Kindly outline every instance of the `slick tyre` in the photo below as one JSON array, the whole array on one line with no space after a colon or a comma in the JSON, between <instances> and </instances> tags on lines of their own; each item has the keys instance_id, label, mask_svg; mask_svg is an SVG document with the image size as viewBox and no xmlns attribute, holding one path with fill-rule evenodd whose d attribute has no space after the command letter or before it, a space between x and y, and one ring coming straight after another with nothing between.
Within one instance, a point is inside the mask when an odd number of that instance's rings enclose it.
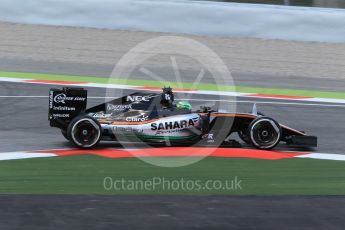
<instances>
[{"instance_id":1,"label":"slick tyre","mask_svg":"<svg viewBox=\"0 0 345 230\"><path fill-rule=\"evenodd\" d=\"M66 140L70 140L68 138L67 131L62 129L61 128L61 132L63 136Z\"/></svg>"},{"instance_id":2,"label":"slick tyre","mask_svg":"<svg viewBox=\"0 0 345 230\"><path fill-rule=\"evenodd\" d=\"M251 122L248 128L248 133L247 135L250 141L250 142L255 148L260 149L272 149L278 145L281 139L282 135L282 130L278 122L277 123L274 119L267 117L259 117L257 118Z\"/></svg>"},{"instance_id":3,"label":"slick tyre","mask_svg":"<svg viewBox=\"0 0 345 230\"><path fill-rule=\"evenodd\" d=\"M72 120L68 126L67 132L67 136L70 141L76 146L79 148L85 149L89 149L95 147L99 142L101 138L102 130L100 125L98 121L91 117L86 115L82 115L77 117Z\"/></svg>"}]
</instances>

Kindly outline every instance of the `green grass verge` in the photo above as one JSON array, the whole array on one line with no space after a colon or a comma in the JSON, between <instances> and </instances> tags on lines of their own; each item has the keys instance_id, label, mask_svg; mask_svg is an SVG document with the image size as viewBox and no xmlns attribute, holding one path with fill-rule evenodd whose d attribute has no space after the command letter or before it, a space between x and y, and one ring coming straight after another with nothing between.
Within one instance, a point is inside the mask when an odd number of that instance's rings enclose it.
<instances>
[{"instance_id":1,"label":"green grass verge","mask_svg":"<svg viewBox=\"0 0 345 230\"><path fill-rule=\"evenodd\" d=\"M44 80L76 81L79 82L102 83L121 84L141 86L162 87L166 85L170 85L171 87L178 88L192 89L193 84L186 82L178 84L175 82L161 82L146 80L120 79L122 78L115 79L111 79L99 77L92 77L67 75L45 74L33 73L11 72L0 72L0 77L21 78L26 78ZM277 88L264 88L254 87L232 86L209 84L205 84L201 83L195 88L201 90L224 91L235 91L245 93L273 94L293 96L297 96L318 97L324 98L345 99L345 92L333 92L323 91L303 90L287 89Z\"/></svg>"},{"instance_id":2,"label":"green grass verge","mask_svg":"<svg viewBox=\"0 0 345 230\"><path fill-rule=\"evenodd\" d=\"M290 159L274 161L247 159L206 158L199 162L188 166L176 168L167 168L152 166L135 158L119 159L109 159L91 155L89 156L78 156L28 159L0 162L0 193L35 194L165 194L205 195L210 194L245 195L345 195L345 162L307 159ZM178 180L198 180L202 185L208 180L219 180L223 182L232 180L237 177L242 189L208 190L187 190L182 188L175 190L164 189L160 186L156 186L154 190L118 190L112 189L108 191L103 188L104 177L110 177L114 180L123 178L128 181L149 180L159 177L167 181ZM111 186L110 181L106 186ZM122 186L118 183L117 187Z\"/></svg>"}]
</instances>

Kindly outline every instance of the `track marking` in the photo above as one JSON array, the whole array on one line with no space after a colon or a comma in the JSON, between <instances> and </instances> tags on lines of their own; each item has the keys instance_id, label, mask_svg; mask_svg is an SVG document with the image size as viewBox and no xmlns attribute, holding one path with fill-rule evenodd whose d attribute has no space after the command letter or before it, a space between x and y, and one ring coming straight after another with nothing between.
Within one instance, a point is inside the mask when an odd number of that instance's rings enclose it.
<instances>
[{"instance_id":1,"label":"track marking","mask_svg":"<svg viewBox=\"0 0 345 230\"><path fill-rule=\"evenodd\" d=\"M330 160L345 161L345 155L335 154L319 153L311 153L307 154L298 156L295 157L302 158L310 158L315 159Z\"/></svg>"},{"instance_id":2,"label":"track marking","mask_svg":"<svg viewBox=\"0 0 345 230\"><path fill-rule=\"evenodd\" d=\"M166 147L162 148L155 148L133 149L116 149L112 148L87 150L77 149L41 150L25 152L20 152L0 153L0 160L10 160L32 158L42 157L63 156L93 155L109 158L123 158L146 157L203 157L207 156L212 157L239 158L247 158L269 160L276 160L290 158L300 155L301 153L272 151L267 151L254 149L234 148L214 148L192 147Z\"/></svg>"},{"instance_id":3,"label":"track marking","mask_svg":"<svg viewBox=\"0 0 345 230\"><path fill-rule=\"evenodd\" d=\"M300 155L300 153L292 153L273 151L267 151L254 149L234 148L215 148L193 147L165 147L163 148L148 148L131 150L127 149L106 149L84 150L75 149L67 150L52 150L49 152L59 155L57 156L82 155L89 154L96 155L109 158L121 158L144 157L203 157L207 156L212 157L240 158L249 158L269 160L276 160L290 158Z\"/></svg>"},{"instance_id":4,"label":"track marking","mask_svg":"<svg viewBox=\"0 0 345 230\"><path fill-rule=\"evenodd\" d=\"M252 100L254 101L240 100L222 100L212 99L214 100L208 99L187 99L190 101L212 102L216 101L219 102L241 103L249 103L254 104L252 103L261 104L265 104L284 105L288 105L307 106L311 106L330 107L344 107L345 109L345 104L326 104L310 103L306 103L288 102L282 102L264 101L260 101ZM187 100L185 99L176 99L179 100Z\"/></svg>"},{"instance_id":5,"label":"track marking","mask_svg":"<svg viewBox=\"0 0 345 230\"><path fill-rule=\"evenodd\" d=\"M0 96L0 98L48 98L48 96L35 96L21 95L15 95L13 96Z\"/></svg>"},{"instance_id":6,"label":"track marking","mask_svg":"<svg viewBox=\"0 0 345 230\"><path fill-rule=\"evenodd\" d=\"M188 94L211 95L240 97L255 98L262 98L267 99L269 98L277 100L307 101L314 102L323 102L341 104L345 104L345 99L323 98L317 98L305 96L293 96L285 95L265 94L249 93L245 93L229 91L221 91L199 90L187 90L175 89L182 93ZM60 82L51 80L26 79L25 79L0 77L0 81L20 83L35 84L62 85L61 86L67 85L71 85L81 87L94 87L99 88L118 89L139 90L143 90L148 91L147 87L130 85L112 84L98 83L63 81ZM150 89L150 91L159 91L162 89Z\"/></svg>"},{"instance_id":7,"label":"track marking","mask_svg":"<svg viewBox=\"0 0 345 230\"><path fill-rule=\"evenodd\" d=\"M313 97L301 96L294 96L284 95L268 94L252 94L254 95L250 95L254 97L269 98L273 98L286 99L308 99Z\"/></svg>"},{"instance_id":8,"label":"track marking","mask_svg":"<svg viewBox=\"0 0 345 230\"><path fill-rule=\"evenodd\" d=\"M238 148L213 148L191 147L165 147L161 148L131 149L118 149L112 148L88 150L74 149L59 149L43 150L20 152L8 152L0 153L0 160L12 160L33 158L63 156L91 155L95 155L108 158L121 158L144 157L206 157L204 156L213 157L236 158L247 158L269 160L277 160L291 158L307 158L323 160L328 160L345 161L345 155L338 154L318 153L297 152L285 151L269 151L252 149Z\"/></svg>"},{"instance_id":9,"label":"track marking","mask_svg":"<svg viewBox=\"0 0 345 230\"><path fill-rule=\"evenodd\" d=\"M55 84L62 85L60 84L66 85L68 85L73 84L71 85L80 84L84 84L88 82L73 82L67 81L51 80L27 80L24 82L29 83L42 83Z\"/></svg>"},{"instance_id":10,"label":"track marking","mask_svg":"<svg viewBox=\"0 0 345 230\"><path fill-rule=\"evenodd\" d=\"M323 107L336 107L345 108L345 104L336 104L330 103L332 104L326 104L329 102L324 102L325 104L313 103L306 103L300 102L302 103L294 102L284 102L264 101L259 101L255 100L251 101L247 100L229 100L209 99L186 99L182 98L180 99L176 99L176 101L181 101L186 100L190 101L211 102L215 102L215 101L219 102L240 103L245 103L254 104L252 103L261 104L284 105L301 106L311 106L316 107L314 106ZM2 95L0 98L48 98L48 96L34 96L16 95L8 96ZM120 97L107 97L89 96L88 99L115 99Z\"/></svg>"},{"instance_id":11,"label":"track marking","mask_svg":"<svg viewBox=\"0 0 345 230\"><path fill-rule=\"evenodd\" d=\"M7 153L0 153L0 161L3 160L8 160L25 159L34 158L49 157L53 157L57 155L53 153L44 153L26 152L9 152Z\"/></svg>"}]
</instances>

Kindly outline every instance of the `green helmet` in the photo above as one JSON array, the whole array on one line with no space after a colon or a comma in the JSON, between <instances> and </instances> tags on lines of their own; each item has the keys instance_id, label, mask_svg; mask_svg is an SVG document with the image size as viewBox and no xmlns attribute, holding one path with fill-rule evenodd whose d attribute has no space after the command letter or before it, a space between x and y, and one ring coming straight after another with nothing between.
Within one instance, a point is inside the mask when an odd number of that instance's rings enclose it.
<instances>
[{"instance_id":1,"label":"green helmet","mask_svg":"<svg viewBox=\"0 0 345 230\"><path fill-rule=\"evenodd\" d=\"M184 101L179 101L176 105L177 109L190 109L190 110L192 109L192 105L188 102Z\"/></svg>"}]
</instances>

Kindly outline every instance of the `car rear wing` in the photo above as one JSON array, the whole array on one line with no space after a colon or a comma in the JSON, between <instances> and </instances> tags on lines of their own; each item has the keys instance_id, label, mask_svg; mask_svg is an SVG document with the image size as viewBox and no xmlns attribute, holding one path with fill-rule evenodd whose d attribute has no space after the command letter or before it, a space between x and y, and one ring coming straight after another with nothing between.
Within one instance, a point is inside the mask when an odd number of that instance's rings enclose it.
<instances>
[{"instance_id":1,"label":"car rear wing","mask_svg":"<svg viewBox=\"0 0 345 230\"><path fill-rule=\"evenodd\" d=\"M68 88L66 87L62 89L50 89L49 94L49 108L48 119L50 122L50 126L65 129L71 120L77 116L85 112L87 104L87 90L80 88Z\"/></svg>"}]
</instances>

